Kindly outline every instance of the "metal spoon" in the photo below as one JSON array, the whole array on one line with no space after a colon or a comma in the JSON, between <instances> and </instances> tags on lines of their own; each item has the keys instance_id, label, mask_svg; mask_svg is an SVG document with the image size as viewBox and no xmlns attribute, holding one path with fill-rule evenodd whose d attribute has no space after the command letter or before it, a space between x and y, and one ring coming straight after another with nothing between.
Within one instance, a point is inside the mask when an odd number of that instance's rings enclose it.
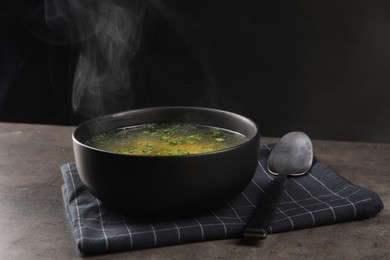
<instances>
[{"instance_id":1,"label":"metal spoon","mask_svg":"<svg viewBox=\"0 0 390 260\"><path fill-rule=\"evenodd\" d=\"M283 136L277 144L273 148L269 157L267 167L272 174L277 175L266 189L264 194L261 198L255 213L244 231L243 236L247 238L265 238L269 231L269 227L275 211L281 193L288 175L295 176L303 175L310 170L313 160L313 151L312 144L309 137L304 132L291 132Z\"/></svg>"}]
</instances>

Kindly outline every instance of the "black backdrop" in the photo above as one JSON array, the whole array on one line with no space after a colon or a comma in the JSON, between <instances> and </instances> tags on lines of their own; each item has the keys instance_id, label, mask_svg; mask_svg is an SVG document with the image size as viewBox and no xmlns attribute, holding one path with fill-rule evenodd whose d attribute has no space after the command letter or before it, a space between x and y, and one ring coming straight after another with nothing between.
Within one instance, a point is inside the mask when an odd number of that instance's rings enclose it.
<instances>
[{"instance_id":1,"label":"black backdrop","mask_svg":"<svg viewBox=\"0 0 390 260\"><path fill-rule=\"evenodd\" d=\"M385 0L359 1L313 0L291 1L187 1L172 0L163 2L166 9L153 12L153 29L146 29L140 49L134 60L133 84L135 100L131 108L166 105L187 105L208 106L230 110L249 116L259 124L264 136L280 136L291 130L306 131L312 138L383 142L390 142L390 105L388 101L390 90L390 2ZM22 14L6 1L0 10L0 121L75 125L86 119L72 112L71 96L73 75L79 48L74 44L53 44L44 37L49 31L38 35L32 26L46 26L42 15L43 1L24 1L34 3L35 25L24 23Z\"/></svg>"}]
</instances>

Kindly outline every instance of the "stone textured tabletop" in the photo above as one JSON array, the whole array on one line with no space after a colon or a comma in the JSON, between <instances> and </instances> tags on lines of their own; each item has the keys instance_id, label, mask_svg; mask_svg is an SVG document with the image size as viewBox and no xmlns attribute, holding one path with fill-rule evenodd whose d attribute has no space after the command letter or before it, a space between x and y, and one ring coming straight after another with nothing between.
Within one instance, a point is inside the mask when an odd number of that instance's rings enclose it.
<instances>
[{"instance_id":1,"label":"stone textured tabletop","mask_svg":"<svg viewBox=\"0 0 390 260\"><path fill-rule=\"evenodd\" d=\"M269 235L266 239L254 245L245 244L239 239L234 239L188 244L89 257L99 259L249 259L258 259L264 257L268 259L295 258L322 259L389 259L390 255L390 177L390 144L361 143L313 140L314 153L321 161L344 177L356 184L373 190L378 193L384 204L384 209L375 217L365 220L355 221L290 232ZM59 167L63 164L74 160L71 139L73 127L6 123L0 123L0 259L69 259L82 258L75 245L65 215L60 188L63 182ZM261 143L268 143L278 140L273 138L262 138Z\"/></svg>"}]
</instances>

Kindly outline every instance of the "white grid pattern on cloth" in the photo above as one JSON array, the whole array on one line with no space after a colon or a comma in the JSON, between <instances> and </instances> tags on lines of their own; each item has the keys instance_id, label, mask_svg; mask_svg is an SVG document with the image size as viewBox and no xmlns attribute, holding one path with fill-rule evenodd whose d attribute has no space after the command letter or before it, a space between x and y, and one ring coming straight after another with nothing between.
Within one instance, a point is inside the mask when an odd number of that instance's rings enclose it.
<instances>
[{"instance_id":1,"label":"white grid pattern on cloth","mask_svg":"<svg viewBox=\"0 0 390 260\"><path fill-rule=\"evenodd\" d=\"M218 217L218 215L214 212L212 212L213 214L218 220L222 225L224 230L224 238L228 237L227 236L227 229L226 224L222 221L220 217Z\"/></svg>"},{"instance_id":2,"label":"white grid pattern on cloth","mask_svg":"<svg viewBox=\"0 0 390 260\"><path fill-rule=\"evenodd\" d=\"M204 239L204 232L203 227L199 221L199 220L196 219L196 218L192 218L199 224L199 226L201 230L201 241L205 240Z\"/></svg>"},{"instance_id":3,"label":"white grid pattern on cloth","mask_svg":"<svg viewBox=\"0 0 390 260\"><path fill-rule=\"evenodd\" d=\"M342 197L333 191L329 189L326 185L311 174L309 172L309 176L314 179L318 182L326 189L334 195L338 196L338 197L342 198ZM356 212L357 214L356 208L352 202L347 198L349 197L345 197L345 198L350 204L353 207L354 211L354 215L356 218Z\"/></svg>"},{"instance_id":4,"label":"white grid pattern on cloth","mask_svg":"<svg viewBox=\"0 0 390 260\"><path fill-rule=\"evenodd\" d=\"M158 245L157 244L157 237L155 229L151 223L149 224L152 230L154 241L154 246Z\"/></svg>"},{"instance_id":5,"label":"white grid pattern on cloth","mask_svg":"<svg viewBox=\"0 0 390 260\"><path fill-rule=\"evenodd\" d=\"M130 250L131 249L133 248L133 238L131 230L128 224L127 223L126 218L123 216L122 215L124 225L129 235Z\"/></svg>"},{"instance_id":6,"label":"white grid pattern on cloth","mask_svg":"<svg viewBox=\"0 0 390 260\"><path fill-rule=\"evenodd\" d=\"M178 243L181 243L180 229L176 223L176 222L173 221L173 223L176 229L177 229Z\"/></svg>"},{"instance_id":7,"label":"white grid pattern on cloth","mask_svg":"<svg viewBox=\"0 0 390 260\"><path fill-rule=\"evenodd\" d=\"M254 177L245 190L229 203L219 209L204 215L192 218L148 223L133 222L130 218L109 211L85 189L78 176L75 164L71 163L64 165L61 169L64 179L64 185L62 189L66 211L73 234L79 249L83 252L98 253L113 251L119 251L168 245L209 240L237 237L241 236L243 229L251 216L260 197L273 178L263 166L266 162L271 148L262 144L259 166ZM280 199L276 213L271 225L272 233L334 223L333 217L326 213L330 207L336 216L340 216L340 221L362 217L358 215L374 203L380 203L372 199L377 195L371 191L355 186L316 160L315 164L321 164L321 167L314 167L308 176L294 177L294 181L288 180ZM319 186L325 187L320 194L313 195Z\"/></svg>"},{"instance_id":8,"label":"white grid pattern on cloth","mask_svg":"<svg viewBox=\"0 0 390 260\"><path fill-rule=\"evenodd\" d=\"M310 195L310 197L316 200L321 203L325 204L332 212L333 216L333 222L337 221L336 220L336 215L332 207L328 203L324 202L317 198L309 191L302 185L298 182L296 180L292 179L296 184L297 182L297 186L298 185ZM305 208L308 212L310 211ZM313 219L314 221L314 218Z\"/></svg>"}]
</instances>

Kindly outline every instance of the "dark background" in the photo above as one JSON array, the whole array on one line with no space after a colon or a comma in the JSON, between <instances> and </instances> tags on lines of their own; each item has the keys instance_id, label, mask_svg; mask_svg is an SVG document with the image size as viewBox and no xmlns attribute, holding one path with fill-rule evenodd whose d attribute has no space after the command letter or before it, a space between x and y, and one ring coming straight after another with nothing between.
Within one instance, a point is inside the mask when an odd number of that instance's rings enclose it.
<instances>
[{"instance_id":1,"label":"dark background","mask_svg":"<svg viewBox=\"0 0 390 260\"><path fill-rule=\"evenodd\" d=\"M206 106L230 110L250 117L258 123L264 136L280 136L291 130L305 131L311 138L377 142L390 142L390 48L390 1L385 0L359 1L315 0L295 1L188 1L171 0L163 1L165 9L150 8L140 49L133 61L133 84L135 100L131 108L166 105L187 105ZM34 1L34 6L28 1L32 11L26 20L23 12L6 1L0 10L0 121L76 125L86 119L72 111L71 97L73 74L78 52L78 44L49 40L51 32L45 29L42 1Z\"/></svg>"}]
</instances>

